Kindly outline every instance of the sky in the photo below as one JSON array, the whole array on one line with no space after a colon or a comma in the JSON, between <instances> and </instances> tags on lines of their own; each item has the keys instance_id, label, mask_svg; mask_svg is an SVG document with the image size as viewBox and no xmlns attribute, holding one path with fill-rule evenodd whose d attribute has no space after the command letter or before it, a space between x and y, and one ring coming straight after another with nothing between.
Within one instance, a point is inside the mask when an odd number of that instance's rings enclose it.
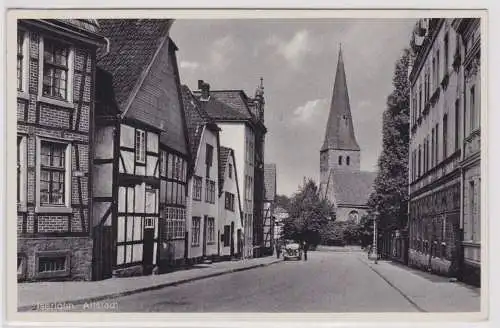
<instances>
[{"instance_id":1,"label":"sky","mask_svg":"<svg viewBox=\"0 0 500 328\"><path fill-rule=\"evenodd\" d=\"M265 102L265 124L268 130L265 141L265 163L277 163L277 194L292 195L302 183L304 176L319 181L319 153L324 137L333 88L340 42L342 47L355 134L361 149L361 170L376 171L378 158L382 147L382 114L386 107L386 99L392 90L392 78L396 61L400 58L403 49L409 45L410 35L415 22L411 19L303 19L241 20L176 20L170 34L179 49L177 53L181 82L196 91L198 79L210 83L211 89L243 89L249 96L253 96L262 76L264 80Z\"/></svg>"}]
</instances>

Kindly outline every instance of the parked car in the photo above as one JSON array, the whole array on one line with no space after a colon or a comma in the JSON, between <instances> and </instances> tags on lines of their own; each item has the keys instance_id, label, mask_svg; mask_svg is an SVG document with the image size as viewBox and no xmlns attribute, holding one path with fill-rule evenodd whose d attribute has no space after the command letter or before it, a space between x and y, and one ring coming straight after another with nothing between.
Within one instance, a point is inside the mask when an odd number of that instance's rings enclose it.
<instances>
[{"instance_id":1,"label":"parked car","mask_svg":"<svg viewBox=\"0 0 500 328\"><path fill-rule=\"evenodd\" d=\"M292 241L285 241L285 245L284 245L282 250L283 258L285 261L290 259L294 259L301 260L302 258L302 250L298 242Z\"/></svg>"}]
</instances>

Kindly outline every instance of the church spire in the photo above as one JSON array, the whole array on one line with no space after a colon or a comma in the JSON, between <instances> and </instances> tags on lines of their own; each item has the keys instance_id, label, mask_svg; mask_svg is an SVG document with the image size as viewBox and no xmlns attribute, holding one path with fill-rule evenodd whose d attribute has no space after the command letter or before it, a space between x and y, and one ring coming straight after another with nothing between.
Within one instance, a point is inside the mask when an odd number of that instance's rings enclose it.
<instances>
[{"instance_id":1,"label":"church spire","mask_svg":"<svg viewBox=\"0 0 500 328\"><path fill-rule=\"evenodd\" d=\"M352 150L359 151L360 149L355 137L351 113L344 64L342 54L342 48L340 44L337 67L329 115L326 130L324 142L321 151L330 149L345 150Z\"/></svg>"}]
</instances>

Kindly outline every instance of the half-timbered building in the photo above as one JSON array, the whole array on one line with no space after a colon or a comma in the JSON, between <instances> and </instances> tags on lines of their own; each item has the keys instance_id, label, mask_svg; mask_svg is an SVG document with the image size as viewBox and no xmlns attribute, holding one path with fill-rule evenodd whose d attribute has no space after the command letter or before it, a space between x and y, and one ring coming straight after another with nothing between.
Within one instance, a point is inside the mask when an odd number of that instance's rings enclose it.
<instances>
[{"instance_id":1,"label":"half-timbered building","mask_svg":"<svg viewBox=\"0 0 500 328\"><path fill-rule=\"evenodd\" d=\"M192 158L191 169L193 173L189 180L188 207L190 211L187 226L190 244L188 254L190 261L197 262L204 260L213 260L218 254L220 239L219 228L219 192L220 188L219 181L219 128L206 112L207 107L217 105L215 100L209 96L208 85L202 87L204 91L199 100L194 96L186 85L182 87L182 94L188 129Z\"/></svg>"},{"instance_id":2,"label":"half-timbered building","mask_svg":"<svg viewBox=\"0 0 500 328\"><path fill-rule=\"evenodd\" d=\"M18 20L17 39L17 202L18 223L17 228L18 280L66 279L90 280L92 259L92 240L89 227L90 189L89 153L92 147L92 115L94 104L95 71L96 49L106 41L99 35L99 26L95 20L60 19L48 20Z\"/></svg>"},{"instance_id":3,"label":"half-timbered building","mask_svg":"<svg viewBox=\"0 0 500 328\"><path fill-rule=\"evenodd\" d=\"M237 166L235 161L234 150L221 145L219 155L219 225L218 229L220 234L219 253L221 257L226 259L237 258L241 258L243 245L243 225L239 184L238 177L235 170Z\"/></svg>"},{"instance_id":4,"label":"half-timbered building","mask_svg":"<svg viewBox=\"0 0 500 328\"><path fill-rule=\"evenodd\" d=\"M274 214L276 193L276 164L264 164L264 184L265 188L264 199L264 235L263 254L268 255L272 255L274 247L274 230L275 218Z\"/></svg>"},{"instance_id":5,"label":"half-timbered building","mask_svg":"<svg viewBox=\"0 0 500 328\"><path fill-rule=\"evenodd\" d=\"M101 279L114 275L150 274L157 268L163 267L185 258L185 239L187 163L189 156L185 123L180 94L180 85L175 55L176 47L168 35L173 20L99 20L103 35L109 39L109 46L99 53L98 103L96 107L96 119L93 187L94 195L93 225L95 232L94 255L94 279Z\"/></svg>"}]
</instances>

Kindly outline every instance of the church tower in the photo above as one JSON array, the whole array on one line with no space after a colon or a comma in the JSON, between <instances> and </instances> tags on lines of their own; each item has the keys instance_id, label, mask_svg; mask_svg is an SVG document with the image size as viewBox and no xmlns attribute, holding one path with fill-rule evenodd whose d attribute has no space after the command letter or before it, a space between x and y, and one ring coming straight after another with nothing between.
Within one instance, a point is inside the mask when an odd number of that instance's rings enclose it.
<instances>
[{"instance_id":1,"label":"church tower","mask_svg":"<svg viewBox=\"0 0 500 328\"><path fill-rule=\"evenodd\" d=\"M358 172L360 169L360 148L355 137L350 107L347 84L341 47L340 46L336 73L329 115L327 123L324 142L320 151L320 183L322 187L328 186L332 172Z\"/></svg>"}]
</instances>

